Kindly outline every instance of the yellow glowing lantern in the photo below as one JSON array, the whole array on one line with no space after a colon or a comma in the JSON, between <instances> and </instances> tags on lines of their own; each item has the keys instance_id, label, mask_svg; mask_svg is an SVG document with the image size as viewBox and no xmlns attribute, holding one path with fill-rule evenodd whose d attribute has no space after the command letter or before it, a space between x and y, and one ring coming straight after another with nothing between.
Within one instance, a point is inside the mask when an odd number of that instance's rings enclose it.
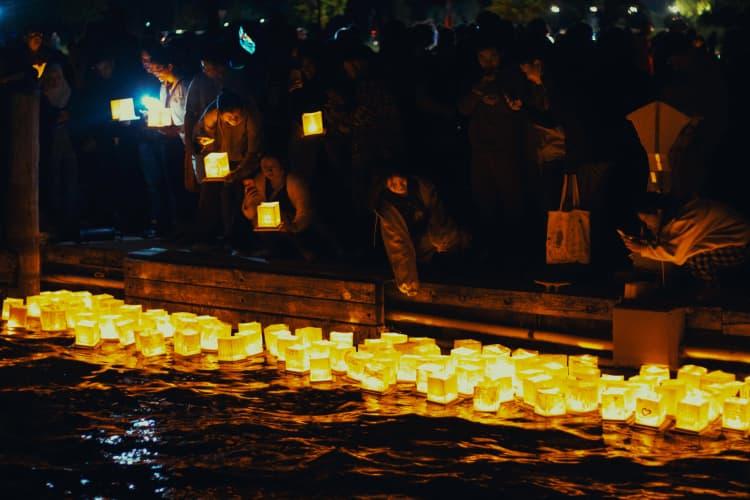
<instances>
[{"instance_id":1,"label":"yellow glowing lantern","mask_svg":"<svg viewBox=\"0 0 750 500\"><path fill-rule=\"evenodd\" d=\"M137 324L134 320L130 319L121 319L116 323L117 333L119 341L122 346L129 346L135 344L135 331Z\"/></svg>"},{"instance_id":2,"label":"yellow glowing lantern","mask_svg":"<svg viewBox=\"0 0 750 500\"><path fill-rule=\"evenodd\" d=\"M333 343L331 350L330 362L332 371L338 373L347 373L349 370L347 362L347 359L350 354L356 352L353 346L342 343Z\"/></svg>"},{"instance_id":3,"label":"yellow glowing lantern","mask_svg":"<svg viewBox=\"0 0 750 500\"><path fill-rule=\"evenodd\" d=\"M538 355L538 351L532 350L527 350L522 348L518 348L511 352L511 359L513 362L516 375L517 374L529 368L533 368L537 361ZM514 380L514 384L518 388L517 377Z\"/></svg>"},{"instance_id":4,"label":"yellow glowing lantern","mask_svg":"<svg viewBox=\"0 0 750 500\"><path fill-rule=\"evenodd\" d=\"M657 380L656 381L656 386L663 381L670 379L670 371L669 366L665 365L657 364L645 364L640 367L639 374L641 376Z\"/></svg>"},{"instance_id":5,"label":"yellow glowing lantern","mask_svg":"<svg viewBox=\"0 0 750 500\"><path fill-rule=\"evenodd\" d=\"M310 382L322 382L332 380L331 359L331 349L336 345L329 341L321 340L312 343L309 351L310 373Z\"/></svg>"},{"instance_id":6,"label":"yellow glowing lantern","mask_svg":"<svg viewBox=\"0 0 750 500\"><path fill-rule=\"evenodd\" d=\"M99 314L119 314L120 307L124 305L124 301L120 299L111 298L99 301Z\"/></svg>"},{"instance_id":7,"label":"yellow glowing lantern","mask_svg":"<svg viewBox=\"0 0 750 500\"><path fill-rule=\"evenodd\" d=\"M710 402L708 398L699 391L693 391L688 393L686 397L677 403L676 419L675 428L695 432L700 432L707 428L712 419L710 417Z\"/></svg>"},{"instance_id":8,"label":"yellow glowing lantern","mask_svg":"<svg viewBox=\"0 0 750 500\"><path fill-rule=\"evenodd\" d=\"M213 152L205 155L204 159L205 175L204 181L216 181L223 180L224 177L230 173L230 169L228 155L226 152Z\"/></svg>"},{"instance_id":9,"label":"yellow glowing lantern","mask_svg":"<svg viewBox=\"0 0 750 500\"><path fill-rule=\"evenodd\" d=\"M303 132L304 136L317 135L323 134L325 131L323 124L322 110L309 113L303 113L302 118Z\"/></svg>"},{"instance_id":10,"label":"yellow glowing lantern","mask_svg":"<svg viewBox=\"0 0 750 500\"><path fill-rule=\"evenodd\" d=\"M284 324L273 324L264 328L264 339L266 348L271 355L278 358L277 338L278 334L282 333L291 334L288 325Z\"/></svg>"},{"instance_id":11,"label":"yellow glowing lantern","mask_svg":"<svg viewBox=\"0 0 750 500\"><path fill-rule=\"evenodd\" d=\"M286 361L286 350L291 346L297 344L301 344L301 340L298 336L288 333L282 332L277 333L277 339L278 361Z\"/></svg>"},{"instance_id":12,"label":"yellow glowing lantern","mask_svg":"<svg viewBox=\"0 0 750 500\"><path fill-rule=\"evenodd\" d=\"M223 362L231 362L243 360L247 358L247 336L241 334L231 335L222 335L217 338L218 361Z\"/></svg>"},{"instance_id":13,"label":"yellow glowing lantern","mask_svg":"<svg viewBox=\"0 0 750 500\"><path fill-rule=\"evenodd\" d=\"M458 390L457 377L455 373L448 373L444 371L439 371L428 374L427 400L434 403L445 404L449 404L455 401L458 397Z\"/></svg>"},{"instance_id":14,"label":"yellow glowing lantern","mask_svg":"<svg viewBox=\"0 0 750 500\"><path fill-rule=\"evenodd\" d=\"M474 386L473 403L473 407L476 411L485 412L494 412L498 410L501 404L501 389L497 381L486 377L484 377Z\"/></svg>"},{"instance_id":15,"label":"yellow glowing lantern","mask_svg":"<svg viewBox=\"0 0 750 500\"><path fill-rule=\"evenodd\" d=\"M537 368L530 368L528 369L524 369L520 371L516 371L514 374L514 389L516 394L519 398L524 399L524 396L526 387L525 380L528 378L539 375L544 373L543 371ZM552 377L546 376L550 378Z\"/></svg>"},{"instance_id":16,"label":"yellow glowing lantern","mask_svg":"<svg viewBox=\"0 0 750 500\"><path fill-rule=\"evenodd\" d=\"M434 374L445 371L444 365L432 363L422 363L417 368L416 391L422 393L427 393L428 389L428 378Z\"/></svg>"},{"instance_id":17,"label":"yellow glowing lantern","mask_svg":"<svg viewBox=\"0 0 750 500\"><path fill-rule=\"evenodd\" d=\"M2 321L8 321L10 314L10 308L11 304L24 306L24 299L20 298L12 298L10 297L3 300L2 309Z\"/></svg>"},{"instance_id":18,"label":"yellow glowing lantern","mask_svg":"<svg viewBox=\"0 0 750 500\"><path fill-rule=\"evenodd\" d=\"M500 344L491 344L482 346L482 354L489 354L498 356L503 357L510 358L511 353L511 349L507 347Z\"/></svg>"},{"instance_id":19,"label":"yellow glowing lantern","mask_svg":"<svg viewBox=\"0 0 750 500\"><path fill-rule=\"evenodd\" d=\"M596 381L600 379L601 375L601 371L598 367L581 364L575 364L573 365L569 365L568 368L569 375L579 380Z\"/></svg>"},{"instance_id":20,"label":"yellow glowing lantern","mask_svg":"<svg viewBox=\"0 0 750 500\"><path fill-rule=\"evenodd\" d=\"M104 341L119 341L119 334L117 328L117 323L122 320L122 316L118 314L106 314L104 315L100 315L99 320L99 326L101 339Z\"/></svg>"},{"instance_id":21,"label":"yellow glowing lantern","mask_svg":"<svg viewBox=\"0 0 750 500\"><path fill-rule=\"evenodd\" d=\"M522 394L523 402L530 406L535 407L536 405L536 397L538 391L544 388L556 387L559 382L553 377L546 373L542 372L522 379L523 395Z\"/></svg>"},{"instance_id":22,"label":"yellow glowing lantern","mask_svg":"<svg viewBox=\"0 0 750 500\"><path fill-rule=\"evenodd\" d=\"M40 322L42 331L53 332L63 331L67 329L66 309L56 304L53 303L49 304L41 305L41 311Z\"/></svg>"},{"instance_id":23,"label":"yellow glowing lantern","mask_svg":"<svg viewBox=\"0 0 750 500\"><path fill-rule=\"evenodd\" d=\"M86 347L94 347L98 345L101 339L99 327L97 322L92 320L80 320L76 322L75 333L75 345Z\"/></svg>"},{"instance_id":24,"label":"yellow glowing lantern","mask_svg":"<svg viewBox=\"0 0 750 500\"><path fill-rule=\"evenodd\" d=\"M635 402L636 406L635 411L635 423L639 425L657 428L661 427L664 423L666 418L666 407L660 394L652 392L646 396L641 396L637 397Z\"/></svg>"},{"instance_id":25,"label":"yellow glowing lantern","mask_svg":"<svg viewBox=\"0 0 750 500\"><path fill-rule=\"evenodd\" d=\"M117 121L126 121L137 120L138 117L135 113L134 103L132 98L126 98L124 99L116 99L110 101L112 120Z\"/></svg>"},{"instance_id":26,"label":"yellow glowing lantern","mask_svg":"<svg viewBox=\"0 0 750 500\"><path fill-rule=\"evenodd\" d=\"M374 357L372 353L368 352L361 352L352 350L347 353L345 359L347 367L347 376L357 381L361 381L364 375L366 364L370 362Z\"/></svg>"},{"instance_id":27,"label":"yellow glowing lantern","mask_svg":"<svg viewBox=\"0 0 750 500\"><path fill-rule=\"evenodd\" d=\"M583 380L570 376L567 382L566 407L568 411L576 413L587 413L597 410L599 405L599 385L597 381L589 380Z\"/></svg>"},{"instance_id":28,"label":"yellow glowing lantern","mask_svg":"<svg viewBox=\"0 0 750 500\"><path fill-rule=\"evenodd\" d=\"M422 356L415 354L402 354L399 359L399 365L397 371L397 382L404 383L416 383L417 375L417 367L422 361Z\"/></svg>"},{"instance_id":29,"label":"yellow glowing lantern","mask_svg":"<svg viewBox=\"0 0 750 500\"><path fill-rule=\"evenodd\" d=\"M735 374L722 371L723 370L716 370L709 372L701 378L700 384L700 388L702 389L707 386L713 384L721 384L729 382L734 382L736 378Z\"/></svg>"},{"instance_id":30,"label":"yellow glowing lantern","mask_svg":"<svg viewBox=\"0 0 750 500\"><path fill-rule=\"evenodd\" d=\"M457 378L458 392L462 395L470 396L474 394L474 389L476 385L484 376L484 367L478 363L467 363L459 363L455 368L455 373Z\"/></svg>"},{"instance_id":31,"label":"yellow glowing lantern","mask_svg":"<svg viewBox=\"0 0 750 500\"><path fill-rule=\"evenodd\" d=\"M310 346L313 342L322 340L322 329L318 327L306 326L306 327L295 329L295 334L300 338L302 343L306 346Z\"/></svg>"},{"instance_id":32,"label":"yellow glowing lantern","mask_svg":"<svg viewBox=\"0 0 750 500\"><path fill-rule=\"evenodd\" d=\"M377 392L381 393L387 391L391 386L396 376L392 363L378 361L373 359L365 362L360 380L362 390Z\"/></svg>"},{"instance_id":33,"label":"yellow glowing lantern","mask_svg":"<svg viewBox=\"0 0 750 500\"><path fill-rule=\"evenodd\" d=\"M171 109L159 106L153 106L148 110L147 127L167 127L172 125L172 114Z\"/></svg>"},{"instance_id":34,"label":"yellow glowing lantern","mask_svg":"<svg viewBox=\"0 0 750 500\"><path fill-rule=\"evenodd\" d=\"M87 308L86 309L85 303L82 299L72 298L68 303L66 309L66 321L68 329L74 329L77 318L81 313L86 312Z\"/></svg>"},{"instance_id":35,"label":"yellow glowing lantern","mask_svg":"<svg viewBox=\"0 0 750 500\"><path fill-rule=\"evenodd\" d=\"M329 339L332 343L337 344L341 344L352 347L354 346L354 332L347 332L331 331L329 334Z\"/></svg>"},{"instance_id":36,"label":"yellow glowing lantern","mask_svg":"<svg viewBox=\"0 0 750 500\"><path fill-rule=\"evenodd\" d=\"M75 291L71 293L71 298L74 299L83 301L86 309L91 309L93 305L93 294L89 291Z\"/></svg>"},{"instance_id":37,"label":"yellow glowing lantern","mask_svg":"<svg viewBox=\"0 0 750 500\"><path fill-rule=\"evenodd\" d=\"M580 355L572 355L568 356L568 363L569 371L577 368L581 366L598 368L598 356L587 354ZM569 373L572 375L574 373Z\"/></svg>"},{"instance_id":38,"label":"yellow glowing lantern","mask_svg":"<svg viewBox=\"0 0 750 500\"><path fill-rule=\"evenodd\" d=\"M372 361L383 364L388 366L387 374L390 378L387 379L388 385L393 385L397 383L397 373L401 354L397 351L394 350L373 352L374 356Z\"/></svg>"},{"instance_id":39,"label":"yellow glowing lantern","mask_svg":"<svg viewBox=\"0 0 750 500\"><path fill-rule=\"evenodd\" d=\"M258 322L252 322L248 323L240 323L238 326L239 333L246 337L246 351L248 356L254 356L263 353L263 348L262 325Z\"/></svg>"},{"instance_id":40,"label":"yellow glowing lantern","mask_svg":"<svg viewBox=\"0 0 750 500\"><path fill-rule=\"evenodd\" d=\"M172 323L175 330L182 329L196 329L197 316L195 313L180 311L179 312L175 312L170 315L170 320Z\"/></svg>"},{"instance_id":41,"label":"yellow glowing lantern","mask_svg":"<svg viewBox=\"0 0 750 500\"><path fill-rule=\"evenodd\" d=\"M664 380L656 389L661 396L664 403L667 415L672 416L676 416L677 402L683 399L687 393L687 386L684 380L676 379L670 379L668 380Z\"/></svg>"},{"instance_id":42,"label":"yellow glowing lantern","mask_svg":"<svg viewBox=\"0 0 750 500\"><path fill-rule=\"evenodd\" d=\"M568 366L557 361L547 361L549 362L544 362L538 367L552 377L557 379L562 380L566 379L568 375Z\"/></svg>"},{"instance_id":43,"label":"yellow glowing lantern","mask_svg":"<svg viewBox=\"0 0 750 500\"><path fill-rule=\"evenodd\" d=\"M277 229L281 223L280 206L278 201L272 202L261 202L257 208L257 227L263 229Z\"/></svg>"},{"instance_id":44,"label":"yellow glowing lantern","mask_svg":"<svg viewBox=\"0 0 750 500\"><path fill-rule=\"evenodd\" d=\"M459 347L455 347L451 349L449 355L453 363L458 363L461 359L472 358L478 359L481 354L481 349L476 349L472 347L461 346Z\"/></svg>"},{"instance_id":45,"label":"yellow glowing lantern","mask_svg":"<svg viewBox=\"0 0 750 500\"><path fill-rule=\"evenodd\" d=\"M419 343L414 345L412 353L424 356L441 356L441 350L439 346L433 341L432 343Z\"/></svg>"},{"instance_id":46,"label":"yellow glowing lantern","mask_svg":"<svg viewBox=\"0 0 750 500\"><path fill-rule=\"evenodd\" d=\"M750 430L750 400L746 398L731 397L725 400L723 405L722 420L722 427L732 430L741 431L746 431Z\"/></svg>"},{"instance_id":47,"label":"yellow glowing lantern","mask_svg":"<svg viewBox=\"0 0 750 500\"><path fill-rule=\"evenodd\" d=\"M284 352L285 362L285 370L288 372L300 374L305 374L310 371L309 348L300 340L299 341L286 347Z\"/></svg>"},{"instance_id":48,"label":"yellow glowing lantern","mask_svg":"<svg viewBox=\"0 0 750 500\"><path fill-rule=\"evenodd\" d=\"M369 338L364 340L364 343L360 345L358 349L362 351L374 352L378 352L383 351L392 350L392 344L388 341L384 339L378 338Z\"/></svg>"},{"instance_id":49,"label":"yellow glowing lantern","mask_svg":"<svg viewBox=\"0 0 750 500\"><path fill-rule=\"evenodd\" d=\"M26 301L27 309L28 313L27 314L28 318L39 318L41 314L41 306L51 303L51 298L47 295L36 295L27 297Z\"/></svg>"},{"instance_id":50,"label":"yellow glowing lantern","mask_svg":"<svg viewBox=\"0 0 750 500\"><path fill-rule=\"evenodd\" d=\"M166 354L166 347L164 337L160 332L153 330L145 330L137 332L136 336L138 340L137 345L139 345L139 352L146 357L154 357Z\"/></svg>"},{"instance_id":51,"label":"yellow glowing lantern","mask_svg":"<svg viewBox=\"0 0 750 500\"><path fill-rule=\"evenodd\" d=\"M476 351L481 354L482 350L482 342L474 339L454 339L453 346L454 349L461 348L465 348L470 349Z\"/></svg>"},{"instance_id":52,"label":"yellow glowing lantern","mask_svg":"<svg viewBox=\"0 0 750 500\"><path fill-rule=\"evenodd\" d=\"M91 310L98 314L103 309L102 305L107 303L108 300L115 299L111 294L101 293L103 294L96 294L91 297L92 301L92 305Z\"/></svg>"},{"instance_id":53,"label":"yellow glowing lantern","mask_svg":"<svg viewBox=\"0 0 750 500\"><path fill-rule=\"evenodd\" d=\"M199 355L202 351L201 346L201 337L198 330L186 329L179 329L174 332L173 343L174 353L180 356L187 357Z\"/></svg>"},{"instance_id":54,"label":"yellow glowing lantern","mask_svg":"<svg viewBox=\"0 0 750 500\"><path fill-rule=\"evenodd\" d=\"M566 404L565 391L559 386L553 387L544 387L537 390L535 397L534 412L539 415L547 417L566 415Z\"/></svg>"},{"instance_id":55,"label":"yellow glowing lantern","mask_svg":"<svg viewBox=\"0 0 750 500\"><path fill-rule=\"evenodd\" d=\"M747 376L744 383L740 389L740 397L747 399L750 399L750 376Z\"/></svg>"},{"instance_id":56,"label":"yellow glowing lantern","mask_svg":"<svg viewBox=\"0 0 750 500\"><path fill-rule=\"evenodd\" d=\"M232 330L231 325L217 320L215 320L208 324L208 328L204 327L202 331L201 343L203 351L218 352L218 341L219 337L227 337L231 336Z\"/></svg>"},{"instance_id":57,"label":"yellow glowing lantern","mask_svg":"<svg viewBox=\"0 0 750 500\"><path fill-rule=\"evenodd\" d=\"M601 392L601 416L603 420L618 421L626 421L630 419L633 413L633 408L628 405L628 389L624 387L610 387Z\"/></svg>"},{"instance_id":58,"label":"yellow glowing lantern","mask_svg":"<svg viewBox=\"0 0 750 500\"><path fill-rule=\"evenodd\" d=\"M28 307L22 303L19 304L15 303L9 303L9 315L7 325L8 329L25 329L27 324L28 314Z\"/></svg>"},{"instance_id":59,"label":"yellow glowing lantern","mask_svg":"<svg viewBox=\"0 0 750 500\"><path fill-rule=\"evenodd\" d=\"M123 319L128 319L133 321L137 325L141 324L142 305L138 304L125 304L120 306L119 313Z\"/></svg>"},{"instance_id":60,"label":"yellow glowing lantern","mask_svg":"<svg viewBox=\"0 0 750 500\"><path fill-rule=\"evenodd\" d=\"M508 376L512 378L514 374L514 367L509 357L504 355L500 355L484 353L480 358L484 361L485 369L485 376L492 378L497 378L503 376Z\"/></svg>"},{"instance_id":61,"label":"yellow glowing lantern","mask_svg":"<svg viewBox=\"0 0 750 500\"><path fill-rule=\"evenodd\" d=\"M406 344L409 340L408 335L402 333L394 332L381 332L380 338L388 342L395 348L402 345Z\"/></svg>"}]
</instances>

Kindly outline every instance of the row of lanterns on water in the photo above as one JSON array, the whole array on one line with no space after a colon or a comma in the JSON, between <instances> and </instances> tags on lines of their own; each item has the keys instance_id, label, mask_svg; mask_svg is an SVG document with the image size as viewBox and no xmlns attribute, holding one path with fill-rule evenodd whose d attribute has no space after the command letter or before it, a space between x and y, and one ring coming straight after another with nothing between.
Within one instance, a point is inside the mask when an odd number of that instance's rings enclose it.
<instances>
[{"instance_id":1,"label":"row of lanterns on water","mask_svg":"<svg viewBox=\"0 0 750 500\"><path fill-rule=\"evenodd\" d=\"M547 417L598 412L604 421L631 423L650 428L663 429L673 422L675 429L699 433L720 419L723 429L747 433L750 429L750 375L740 382L733 373L692 365L681 366L672 380L668 366L643 364L637 376L601 374L596 355L545 354L520 348L514 350L499 344L485 345L474 339L456 339L449 354L443 355L434 338L412 337L396 332L382 332L380 338L368 339L355 347L353 332L330 332L328 340L324 340L321 328L309 326L291 331L286 324L274 324L263 328L259 322L239 323L237 332L216 317L185 312L170 313L161 309L142 310L141 304L127 304L111 295L59 290L25 298L5 298L1 316L10 333L19 329L31 329L37 320L42 331L53 332L74 330L75 346L95 348L103 341L119 342L123 346L135 346L136 351L146 357L165 355L171 340L174 355L188 357L207 352L216 353L220 362L240 361L266 352L284 364L285 371L308 376L311 383L331 381L334 374L342 374L358 382L363 390L385 394L398 384L414 384L415 390L432 403L447 404L470 398L476 411L495 412L504 403L518 400L532 408L536 414Z\"/></svg>"}]
</instances>

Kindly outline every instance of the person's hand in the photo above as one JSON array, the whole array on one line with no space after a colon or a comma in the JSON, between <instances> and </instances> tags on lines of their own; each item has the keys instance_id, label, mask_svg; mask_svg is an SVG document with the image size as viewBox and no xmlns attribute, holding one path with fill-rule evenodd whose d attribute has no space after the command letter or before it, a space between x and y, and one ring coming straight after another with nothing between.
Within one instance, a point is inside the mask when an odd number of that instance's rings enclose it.
<instances>
[{"instance_id":1,"label":"person's hand","mask_svg":"<svg viewBox=\"0 0 750 500\"><path fill-rule=\"evenodd\" d=\"M255 205L259 204L261 201L261 197L256 186L252 185L253 186L245 186L245 199Z\"/></svg>"},{"instance_id":2,"label":"person's hand","mask_svg":"<svg viewBox=\"0 0 750 500\"><path fill-rule=\"evenodd\" d=\"M506 93L504 96L506 103L510 109L514 111L518 111L521 109L522 105L522 100L517 98L513 98L509 97Z\"/></svg>"},{"instance_id":3,"label":"person's hand","mask_svg":"<svg viewBox=\"0 0 750 500\"><path fill-rule=\"evenodd\" d=\"M419 288L418 284L414 282L406 282L398 284L398 288L400 292L407 296L412 297L418 295Z\"/></svg>"},{"instance_id":4,"label":"person's hand","mask_svg":"<svg viewBox=\"0 0 750 500\"><path fill-rule=\"evenodd\" d=\"M198 136L196 139L199 144L203 147L204 147L211 144L216 141L213 138L205 136Z\"/></svg>"}]
</instances>

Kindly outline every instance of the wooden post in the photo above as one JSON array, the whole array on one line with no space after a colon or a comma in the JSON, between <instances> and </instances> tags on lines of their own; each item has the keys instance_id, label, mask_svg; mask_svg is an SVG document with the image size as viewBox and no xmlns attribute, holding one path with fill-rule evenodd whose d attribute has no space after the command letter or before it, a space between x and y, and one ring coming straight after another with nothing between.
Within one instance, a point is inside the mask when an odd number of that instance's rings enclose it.
<instances>
[{"instance_id":1,"label":"wooden post","mask_svg":"<svg viewBox=\"0 0 750 500\"><path fill-rule=\"evenodd\" d=\"M41 269L39 223L39 89L15 90L10 97L10 112L8 118L10 122L10 149L7 185L6 213L7 242L9 247L18 254L18 273L16 293L20 296L34 295L40 293L40 275Z\"/></svg>"}]
</instances>

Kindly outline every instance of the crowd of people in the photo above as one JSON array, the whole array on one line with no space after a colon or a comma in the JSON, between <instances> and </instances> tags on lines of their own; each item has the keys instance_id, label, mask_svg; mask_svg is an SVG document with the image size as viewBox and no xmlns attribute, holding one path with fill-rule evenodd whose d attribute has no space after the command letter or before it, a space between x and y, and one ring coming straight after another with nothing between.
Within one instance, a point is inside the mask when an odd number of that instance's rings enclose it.
<instances>
[{"instance_id":1,"label":"crowd of people","mask_svg":"<svg viewBox=\"0 0 750 500\"><path fill-rule=\"evenodd\" d=\"M520 25L483 11L473 24L451 27L393 22L381 27L375 48L355 25L343 26L325 36L308 36L278 18L266 23L250 22L202 35L136 37L92 30L67 46L66 54L50 45L50 35L38 28L27 29L17 46L3 48L2 86L30 80L40 87L40 198L43 230L56 239L78 239L83 228L112 227L124 233L166 238L197 248L213 248L242 254L316 260L381 252L389 261L401 291L411 295L419 289L418 267L440 254L495 267L522 267L544 263L547 212L558 209L564 175L576 173L582 208L591 213L591 268L609 271L630 267L629 252L662 257L643 248L647 243L617 236L643 234L639 213L650 182L649 157L628 114L651 102L663 100L692 118L669 155L672 172L669 204L717 198L717 184L732 182L713 162L731 134L730 100L733 82L710 46L686 26L676 23L659 33L609 25L597 33L581 21L552 38L543 19ZM264 201L279 201L283 221L277 232L257 232L257 206ZM207 179L203 159L211 152L226 152L231 171L219 181ZM111 100L133 98L138 112L127 120L112 120ZM322 111L325 134L304 135L301 114ZM149 116L158 107L169 108L170 126L149 126ZM745 236L731 245L748 248ZM732 265L744 263L744 253Z\"/></svg>"}]
</instances>

